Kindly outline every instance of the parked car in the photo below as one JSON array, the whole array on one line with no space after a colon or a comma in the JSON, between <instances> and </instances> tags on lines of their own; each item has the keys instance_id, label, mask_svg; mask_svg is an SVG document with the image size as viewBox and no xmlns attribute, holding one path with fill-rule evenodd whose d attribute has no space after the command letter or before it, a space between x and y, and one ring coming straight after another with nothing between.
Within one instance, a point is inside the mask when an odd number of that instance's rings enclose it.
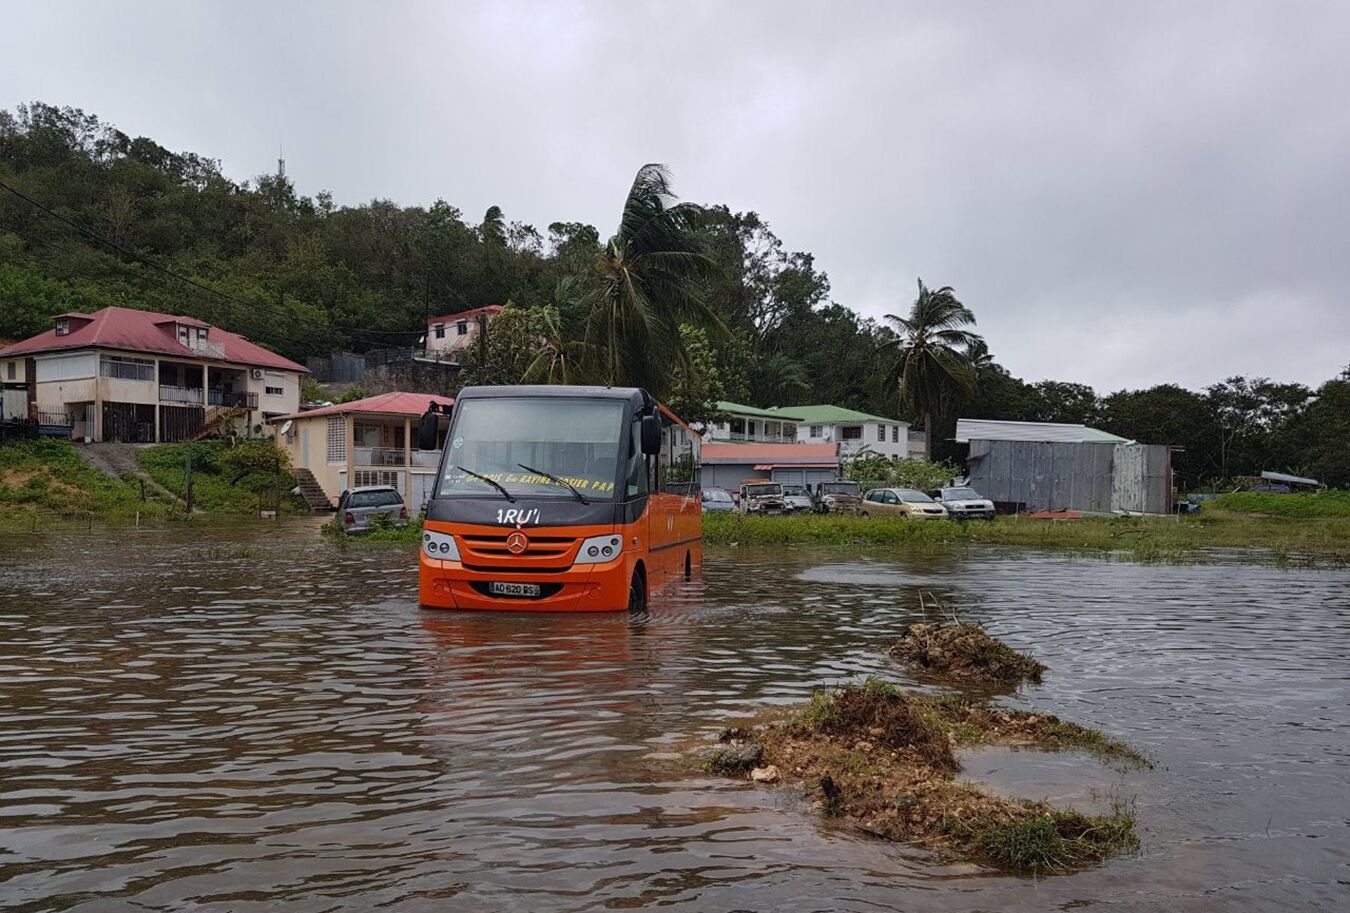
<instances>
[{"instance_id":1,"label":"parked car","mask_svg":"<svg viewBox=\"0 0 1350 913\"><path fill-rule=\"evenodd\" d=\"M757 480L744 482L740 487L739 509L746 513L769 514L779 514L786 513L788 509L783 493L781 483Z\"/></svg>"},{"instance_id":2,"label":"parked car","mask_svg":"<svg viewBox=\"0 0 1350 913\"><path fill-rule=\"evenodd\" d=\"M864 517L896 517L918 520L939 520L948 518L947 510L928 495L918 490L894 488L881 488L868 491L860 504L860 515Z\"/></svg>"},{"instance_id":3,"label":"parked car","mask_svg":"<svg viewBox=\"0 0 1350 913\"><path fill-rule=\"evenodd\" d=\"M837 512L856 513L862 499L859 483L851 481L819 482L815 490L817 510L824 513Z\"/></svg>"},{"instance_id":4,"label":"parked car","mask_svg":"<svg viewBox=\"0 0 1350 913\"><path fill-rule=\"evenodd\" d=\"M704 488L702 492L702 512L730 512L736 510L736 504L730 492L720 488Z\"/></svg>"},{"instance_id":5,"label":"parked car","mask_svg":"<svg viewBox=\"0 0 1350 913\"><path fill-rule=\"evenodd\" d=\"M808 490L802 486L789 485L783 487L783 497L789 512L811 512L815 510L815 503Z\"/></svg>"},{"instance_id":6,"label":"parked car","mask_svg":"<svg viewBox=\"0 0 1350 913\"><path fill-rule=\"evenodd\" d=\"M367 486L346 490L342 493L337 510L345 533L358 533L370 531L379 517L385 518L391 525L400 526L406 525L409 513L399 492L391 486Z\"/></svg>"},{"instance_id":7,"label":"parked car","mask_svg":"<svg viewBox=\"0 0 1350 913\"><path fill-rule=\"evenodd\" d=\"M933 495L946 509L950 517L955 520L970 519L978 519L993 520L995 515L995 504L972 488L965 486L940 487Z\"/></svg>"}]
</instances>

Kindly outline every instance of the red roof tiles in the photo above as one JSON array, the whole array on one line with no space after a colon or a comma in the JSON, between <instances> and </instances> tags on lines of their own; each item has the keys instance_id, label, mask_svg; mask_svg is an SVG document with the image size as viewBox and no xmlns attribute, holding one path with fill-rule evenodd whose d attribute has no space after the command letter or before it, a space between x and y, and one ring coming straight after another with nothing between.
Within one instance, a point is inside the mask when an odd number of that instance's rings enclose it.
<instances>
[{"instance_id":1,"label":"red roof tiles","mask_svg":"<svg viewBox=\"0 0 1350 913\"><path fill-rule=\"evenodd\" d=\"M449 315L427 318L427 324L444 323L454 322L459 320L476 318L479 314L495 315L505 309L503 305L490 305Z\"/></svg>"},{"instance_id":2,"label":"red roof tiles","mask_svg":"<svg viewBox=\"0 0 1350 913\"><path fill-rule=\"evenodd\" d=\"M185 358L195 358L289 371L308 373L307 368L266 349L237 334L212 326L206 341L223 347L223 357L212 357L180 343L172 325L179 322L192 327L209 326L193 318L118 307L110 307L91 313L73 313L59 316L71 319L70 332L58 337L54 328L0 350L0 357L6 357L91 348L111 349Z\"/></svg>"}]
</instances>

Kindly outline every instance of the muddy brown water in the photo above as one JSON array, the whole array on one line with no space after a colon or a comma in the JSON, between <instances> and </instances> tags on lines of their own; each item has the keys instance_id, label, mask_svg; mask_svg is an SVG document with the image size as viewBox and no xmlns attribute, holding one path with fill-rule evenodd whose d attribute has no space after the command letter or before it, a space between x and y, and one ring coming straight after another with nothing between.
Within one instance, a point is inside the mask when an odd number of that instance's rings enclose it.
<instances>
[{"instance_id":1,"label":"muddy brown water","mask_svg":"<svg viewBox=\"0 0 1350 913\"><path fill-rule=\"evenodd\" d=\"M1243 565L1159 567L1002 550L912 556L881 550L725 550L709 552L705 575L640 616L517 616L421 612L409 553L390 549L334 551L305 520L276 527L0 539L0 908L31 911L572 911L606 909L829 911L1146 910L1347 910L1350 895L1350 573ZM969 756L966 774L1021 794L1089 805L1111 795L1135 802L1142 852L1075 875L1033 881L940 862L916 848L881 843L819 821L791 794L680 771L661 759L677 739L771 704L801 701L812 688L871 673L906 679L880 652L896 630L917 617L921 590L1049 664L1045 684L1005 700L1103 728L1153 755L1156 771L1121 773L1074 755L990 751Z\"/></svg>"}]
</instances>

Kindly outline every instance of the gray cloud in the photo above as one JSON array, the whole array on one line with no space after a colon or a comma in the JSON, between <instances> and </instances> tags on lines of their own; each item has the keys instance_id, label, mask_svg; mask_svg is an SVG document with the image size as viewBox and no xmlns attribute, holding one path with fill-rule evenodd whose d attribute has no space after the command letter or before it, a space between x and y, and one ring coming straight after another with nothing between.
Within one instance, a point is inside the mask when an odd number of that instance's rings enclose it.
<instances>
[{"instance_id":1,"label":"gray cloud","mask_svg":"<svg viewBox=\"0 0 1350 913\"><path fill-rule=\"evenodd\" d=\"M83 107L136 134L218 157L235 178L271 170L279 143L301 192L330 189L341 203L387 197L409 205L444 198L474 218L494 202L524 221L585 220L609 232L631 172L645 160L671 163L683 197L759 211L791 248L813 250L839 301L873 317L906 306L916 277L954 286L976 313L996 356L1019 376L1081 380L1104 390L1175 380L1195 387L1237 372L1315 383L1350 363L1350 309L1346 308L1350 133L1350 65L1342 51L1350 9L1335 3L1258 3L780 4L272 4L45 4L12 9L0 73L0 105L36 99Z\"/></svg>"}]
</instances>

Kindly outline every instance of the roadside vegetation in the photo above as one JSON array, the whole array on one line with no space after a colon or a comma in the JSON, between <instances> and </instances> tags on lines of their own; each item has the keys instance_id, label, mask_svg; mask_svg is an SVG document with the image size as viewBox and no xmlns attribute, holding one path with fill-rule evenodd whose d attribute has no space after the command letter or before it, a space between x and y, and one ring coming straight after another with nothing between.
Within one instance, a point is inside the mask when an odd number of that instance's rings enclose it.
<instances>
[{"instance_id":1,"label":"roadside vegetation","mask_svg":"<svg viewBox=\"0 0 1350 913\"><path fill-rule=\"evenodd\" d=\"M1026 682L1039 683L1046 667L1032 657L1019 653L1000 640L991 636L979 625L935 622L919 622L908 626L897 641L888 649L888 653L913 669L930 676L960 682L1004 688L1014 688Z\"/></svg>"},{"instance_id":2,"label":"roadside vegetation","mask_svg":"<svg viewBox=\"0 0 1350 913\"><path fill-rule=\"evenodd\" d=\"M152 492L147 492L147 500L142 502L140 481L132 476L114 479L94 469L81 458L72 444L61 440L39 439L0 443L0 521L6 529L37 529L65 523L90 521L132 523L138 515L145 520L159 520L173 516L177 508Z\"/></svg>"},{"instance_id":3,"label":"roadside vegetation","mask_svg":"<svg viewBox=\"0 0 1350 913\"><path fill-rule=\"evenodd\" d=\"M1073 871L1137 847L1133 815L1121 805L1107 815L1088 815L1036 801L996 796L956 779L960 766L957 747L996 744L1088 752L1112 763L1151 767L1147 758L1103 734L1050 716L1002 708L988 702L961 696L933 697L903 690L875 678L862 683L816 693L805 707L757 726L725 730L702 761L707 771L769 784L782 783L802 790L822 814L882 838L919 844L955 858L965 858L1024 874L1041 875Z\"/></svg>"},{"instance_id":4,"label":"roadside vegetation","mask_svg":"<svg viewBox=\"0 0 1350 913\"><path fill-rule=\"evenodd\" d=\"M1003 545L1066 550L1119 557L1150 563L1182 563L1205 560L1207 550L1258 549L1277 563L1302 561L1336 565L1350 564L1350 510L1342 510L1347 500L1338 493L1307 496L1322 499L1315 508L1306 505L1283 508L1271 499L1305 497L1294 495L1245 496L1236 502L1244 509L1233 509L1230 495L1205 505L1200 514L1178 517L1128 517L1043 520L1002 516L991 522L915 521L885 518L865 519L849 515L749 516L736 513L705 513L703 528L706 544L726 546L893 546L916 550L949 548L973 544ZM1315 511L1302 516L1288 512L1294 510Z\"/></svg>"},{"instance_id":5,"label":"roadside vegetation","mask_svg":"<svg viewBox=\"0 0 1350 913\"><path fill-rule=\"evenodd\" d=\"M193 459L194 515L258 516L260 509L278 509L285 511L304 508L289 493L294 484L285 455L267 441L207 442L151 446L137 454L142 471L169 494L129 472L115 479L89 466L75 446L64 440L42 439L0 443L0 523L11 529L57 529L83 523L118 526L185 519L185 461L189 452Z\"/></svg>"},{"instance_id":6,"label":"roadside vegetation","mask_svg":"<svg viewBox=\"0 0 1350 913\"><path fill-rule=\"evenodd\" d=\"M266 440L245 440L236 442L214 441L159 445L145 449L138 454L138 463L155 481L182 499L187 499L187 462L191 459L194 511L208 513L256 515L262 510L304 511L304 504L289 493L296 483L290 474L290 456Z\"/></svg>"}]
</instances>

